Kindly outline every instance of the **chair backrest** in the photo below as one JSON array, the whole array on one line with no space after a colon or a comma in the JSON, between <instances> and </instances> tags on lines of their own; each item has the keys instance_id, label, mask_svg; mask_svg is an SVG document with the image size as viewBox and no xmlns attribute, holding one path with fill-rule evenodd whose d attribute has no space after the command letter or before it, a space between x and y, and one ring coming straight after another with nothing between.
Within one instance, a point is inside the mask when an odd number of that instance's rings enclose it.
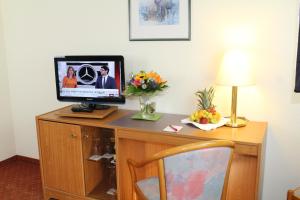
<instances>
[{"instance_id":1,"label":"chair backrest","mask_svg":"<svg viewBox=\"0 0 300 200\"><path fill-rule=\"evenodd\" d=\"M227 189L228 175L233 153L233 145L231 146L213 145L215 146L186 151L182 152L162 158L163 162L163 171L162 173L164 177L160 182L165 185L165 191L160 191L163 196L165 192L166 199L179 200L206 200L210 199L217 200L223 199L226 194L226 191L223 192L223 188ZM161 190L164 190L161 186ZM160 199L165 199L164 197Z\"/></svg>"}]
</instances>

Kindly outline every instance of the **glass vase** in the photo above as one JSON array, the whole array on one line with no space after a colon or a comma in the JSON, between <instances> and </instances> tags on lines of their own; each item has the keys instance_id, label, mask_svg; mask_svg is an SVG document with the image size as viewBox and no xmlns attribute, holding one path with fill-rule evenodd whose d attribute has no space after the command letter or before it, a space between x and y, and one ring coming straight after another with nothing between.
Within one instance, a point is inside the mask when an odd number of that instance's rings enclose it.
<instances>
[{"instance_id":1,"label":"glass vase","mask_svg":"<svg viewBox=\"0 0 300 200\"><path fill-rule=\"evenodd\" d=\"M140 96L139 95L140 111L140 115L142 119L149 119L153 118L153 117L155 114L155 109L156 105L155 102L151 101L150 100L150 96L144 95Z\"/></svg>"}]
</instances>

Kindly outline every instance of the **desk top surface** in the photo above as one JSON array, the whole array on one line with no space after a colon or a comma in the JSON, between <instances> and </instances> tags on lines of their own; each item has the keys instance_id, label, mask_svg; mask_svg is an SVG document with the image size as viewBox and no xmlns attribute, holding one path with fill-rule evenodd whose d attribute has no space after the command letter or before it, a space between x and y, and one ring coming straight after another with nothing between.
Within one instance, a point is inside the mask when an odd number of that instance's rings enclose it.
<instances>
[{"instance_id":1,"label":"desk top surface","mask_svg":"<svg viewBox=\"0 0 300 200\"><path fill-rule=\"evenodd\" d=\"M220 139L231 140L235 142L251 144L255 145L258 144L262 144L265 138L267 126L267 122L255 122L251 121L244 127L239 128L221 127L214 130L208 131L203 131L199 129L189 125L182 124L180 121L188 116L187 115L171 114L163 113L161 118L157 121L152 121L134 120L130 118L136 111L120 109L111 114L103 119L78 118L72 117L63 117L58 115L58 113L65 109L70 109L70 106L68 106L54 111L37 116L37 120L43 120L88 126L108 128L125 129L133 130L138 131L143 131L152 132L155 134L166 134L175 136L179 137L183 137L205 139ZM175 125L184 126L178 133L163 132L163 129L170 124Z\"/></svg>"}]
</instances>

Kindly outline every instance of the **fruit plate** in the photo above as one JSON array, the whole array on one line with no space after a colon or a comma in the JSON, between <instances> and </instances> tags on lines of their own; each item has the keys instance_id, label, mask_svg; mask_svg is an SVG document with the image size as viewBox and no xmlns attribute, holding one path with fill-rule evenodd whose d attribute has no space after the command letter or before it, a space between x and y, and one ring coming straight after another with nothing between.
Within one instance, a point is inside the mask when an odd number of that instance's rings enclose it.
<instances>
[{"instance_id":1,"label":"fruit plate","mask_svg":"<svg viewBox=\"0 0 300 200\"><path fill-rule=\"evenodd\" d=\"M192 121L188 118L183 119L182 118L181 123L188 124L192 124L198 128L202 130L208 131L211 130L215 129L224 125L228 122L230 121L230 119L222 117L220 121L218 123L214 124L209 123L207 124L202 124Z\"/></svg>"}]
</instances>

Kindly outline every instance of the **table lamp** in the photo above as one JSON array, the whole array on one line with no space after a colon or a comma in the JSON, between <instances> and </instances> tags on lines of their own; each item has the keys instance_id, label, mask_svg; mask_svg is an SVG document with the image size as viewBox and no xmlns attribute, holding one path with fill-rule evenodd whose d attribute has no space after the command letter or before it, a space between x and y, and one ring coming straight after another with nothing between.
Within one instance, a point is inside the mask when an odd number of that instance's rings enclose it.
<instances>
[{"instance_id":1,"label":"table lamp","mask_svg":"<svg viewBox=\"0 0 300 200\"><path fill-rule=\"evenodd\" d=\"M237 109L237 101L238 87L243 86L248 86L254 84L253 74L251 72L250 64L248 55L244 52L240 50L231 50L226 52L223 58L217 77L217 84L227 86L232 86L232 94L231 113L230 122L227 123L226 126L233 127L239 127L246 126L247 122L244 118L237 117L236 111Z\"/></svg>"}]
</instances>

